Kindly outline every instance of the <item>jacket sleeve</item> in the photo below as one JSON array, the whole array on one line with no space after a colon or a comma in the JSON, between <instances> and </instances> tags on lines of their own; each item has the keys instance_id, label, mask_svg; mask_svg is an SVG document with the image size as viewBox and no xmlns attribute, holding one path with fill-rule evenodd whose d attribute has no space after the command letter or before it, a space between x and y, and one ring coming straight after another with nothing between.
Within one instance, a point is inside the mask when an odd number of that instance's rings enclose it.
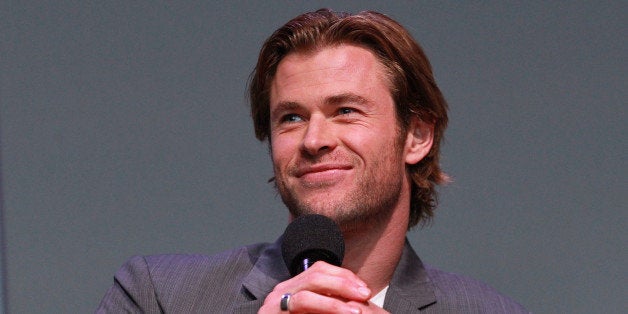
<instances>
[{"instance_id":1,"label":"jacket sleeve","mask_svg":"<svg viewBox=\"0 0 628 314\"><path fill-rule=\"evenodd\" d=\"M144 257L136 256L128 260L116 273L114 277L114 284L107 292L103 298L95 313L162 313L161 307L157 299L155 292L148 265Z\"/></svg>"}]
</instances>

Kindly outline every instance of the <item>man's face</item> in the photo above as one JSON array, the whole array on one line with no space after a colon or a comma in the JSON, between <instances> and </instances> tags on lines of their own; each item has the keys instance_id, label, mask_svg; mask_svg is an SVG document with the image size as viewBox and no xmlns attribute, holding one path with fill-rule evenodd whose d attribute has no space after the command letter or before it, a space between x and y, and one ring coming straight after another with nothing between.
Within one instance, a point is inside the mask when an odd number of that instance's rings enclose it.
<instances>
[{"instance_id":1,"label":"man's face","mask_svg":"<svg viewBox=\"0 0 628 314\"><path fill-rule=\"evenodd\" d=\"M393 101L383 67L370 51L356 46L341 45L336 47L329 47L310 54L289 53L280 63L271 86L270 104L271 136L271 150L277 187L284 202L295 217L304 214L316 213L326 215L341 224L356 223L386 215L396 207L401 195L407 198L409 187L405 172L404 147L408 134L400 134Z\"/></svg>"}]
</instances>

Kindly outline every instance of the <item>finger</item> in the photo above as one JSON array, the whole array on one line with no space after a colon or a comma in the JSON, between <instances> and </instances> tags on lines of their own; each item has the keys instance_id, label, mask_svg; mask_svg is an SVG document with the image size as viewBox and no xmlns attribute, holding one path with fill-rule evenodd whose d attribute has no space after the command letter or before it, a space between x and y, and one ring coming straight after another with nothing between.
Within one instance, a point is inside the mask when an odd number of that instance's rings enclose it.
<instances>
[{"instance_id":1,"label":"finger","mask_svg":"<svg viewBox=\"0 0 628 314\"><path fill-rule=\"evenodd\" d=\"M318 261L308 268L308 271L312 269L322 271L328 273L332 275L343 276L354 279L356 282L360 282L362 285L367 286L356 274L349 270L338 266L332 265L324 261Z\"/></svg>"},{"instance_id":2,"label":"finger","mask_svg":"<svg viewBox=\"0 0 628 314\"><path fill-rule=\"evenodd\" d=\"M286 291L295 292L306 290L324 295L333 296L344 299L359 301L365 301L369 299L371 292L364 282L351 271L322 262L317 262L306 271L291 279L276 286L275 290L286 292Z\"/></svg>"},{"instance_id":3,"label":"finger","mask_svg":"<svg viewBox=\"0 0 628 314\"><path fill-rule=\"evenodd\" d=\"M349 303L336 298L322 295L309 291L300 291L300 292L293 294L288 305L288 309L290 313L353 313L357 314L362 313L361 308L359 307L357 302L353 302Z\"/></svg>"}]
</instances>

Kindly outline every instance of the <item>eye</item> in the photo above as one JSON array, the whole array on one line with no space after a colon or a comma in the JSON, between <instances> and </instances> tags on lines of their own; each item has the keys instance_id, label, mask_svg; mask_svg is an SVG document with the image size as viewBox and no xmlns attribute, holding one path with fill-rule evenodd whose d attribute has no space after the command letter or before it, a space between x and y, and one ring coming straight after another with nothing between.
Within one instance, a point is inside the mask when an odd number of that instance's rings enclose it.
<instances>
[{"instance_id":1,"label":"eye","mask_svg":"<svg viewBox=\"0 0 628 314\"><path fill-rule=\"evenodd\" d=\"M303 120L299 115L295 114L286 114L281 118L281 122L286 122L290 123L295 122L299 122Z\"/></svg>"},{"instance_id":2,"label":"eye","mask_svg":"<svg viewBox=\"0 0 628 314\"><path fill-rule=\"evenodd\" d=\"M350 114L356 112L354 109L346 107L345 107L338 109L338 114L343 115Z\"/></svg>"}]
</instances>

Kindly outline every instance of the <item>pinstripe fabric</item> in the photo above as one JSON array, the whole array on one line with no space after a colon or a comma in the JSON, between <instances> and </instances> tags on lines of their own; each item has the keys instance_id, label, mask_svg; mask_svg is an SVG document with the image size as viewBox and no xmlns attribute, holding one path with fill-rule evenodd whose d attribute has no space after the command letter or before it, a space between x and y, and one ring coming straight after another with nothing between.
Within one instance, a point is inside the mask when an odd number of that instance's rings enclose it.
<instances>
[{"instance_id":1,"label":"pinstripe fabric","mask_svg":"<svg viewBox=\"0 0 628 314\"><path fill-rule=\"evenodd\" d=\"M467 277L441 271L423 264L407 241L405 248L390 285L385 301L384 308L393 313L464 313L468 314L481 313L530 313L520 305L506 297L484 283Z\"/></svg>"},{"instance_id":2,"label":"pinstripe fabric","mask_svg":"<svg viewBox=\"0 0 628 314\"><path fill-rule=\"evenodd\" d=\"M266 296L276 284L289 278L288 272L280 256L280 239L273 244L255 244L212 256L194 255L160 255L130 258L114 276L114 284L106 294L96 312L101 313L256 313ZM386 296L384 307L392 313L527 313L520 305L501 295L491 288L477 281L424 266L407 242Z\"/></svg>"}]
</instances>

